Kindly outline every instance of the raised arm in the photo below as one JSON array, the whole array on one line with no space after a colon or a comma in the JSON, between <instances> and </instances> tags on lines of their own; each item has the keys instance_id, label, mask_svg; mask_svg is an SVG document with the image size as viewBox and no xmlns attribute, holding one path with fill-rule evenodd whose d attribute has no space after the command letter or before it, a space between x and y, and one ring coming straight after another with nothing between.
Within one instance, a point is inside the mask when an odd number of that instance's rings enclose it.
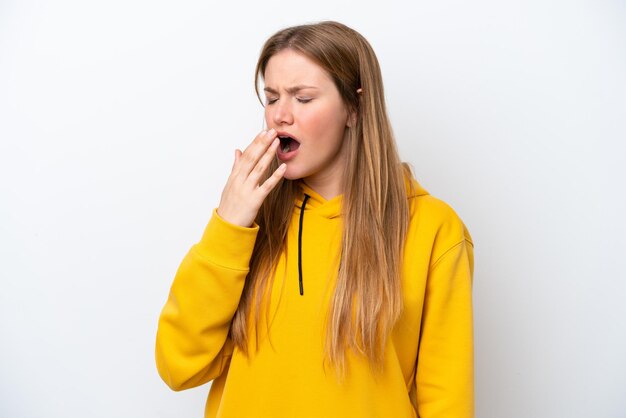
<instances>
[{"instance_id":1,"label":"raised arm","mask_svg":"<svg viewBox=\"0 0 626 418\"><path fill-rule=\"evenodd\" d=\"M167 300L159 318L155 354L158 372L164 381L174 390L181 390L204 384L220 375L233 351L233 343L228 337L231 322L239 303L249 269L249 265L259 227L253 222L262 202L283 177L285 164L278 167L267 179L266 175L279 143L276 133L273 129L267 132L261 132L243 152L236 150L233 167L221 197L220 205L213 213L200 241L189 250L178 269Z\"/></svg>"}]
</instances>

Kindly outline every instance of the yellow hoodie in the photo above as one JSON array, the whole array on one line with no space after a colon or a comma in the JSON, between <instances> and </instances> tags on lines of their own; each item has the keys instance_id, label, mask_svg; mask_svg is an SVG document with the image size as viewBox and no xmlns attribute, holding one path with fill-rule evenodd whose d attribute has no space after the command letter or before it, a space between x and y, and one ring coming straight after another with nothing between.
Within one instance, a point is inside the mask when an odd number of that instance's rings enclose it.
<instances>
[{"instance_id":1,"label":"yellow hoodie","mask_svg":"<svg viewBox=\"0 0 626 418\"><path fill-rule=\"evenodd\" d=\"M414 190L410 197L410 221L404 253L403 278L404 311L385 347L384 374L375 376L364 358L347 352L348 377L343 383L338 383L332 370L322 365L325 334L325 313L329 305L338 263L342 223L340 213L342 196L327 200L301 182L303 192L308 195L302 219L301 276L298 264L298 238L302 196L296 203L288 234L287 256L281 255L276 275L270 305L270 332L268 340L265 314L261 316L258 353L251 333L250 358L244 356L228 337L230 322L239 303L258 229L257 224L247 229L222 220L215 210L199 242L192 246L180 265L159 320L156 342L156 364L161 378L174 390L188 389L212 381L206 405L205 417L238 418L378 418L382 417L399 418L470 418L474 415L472 298L473 246L471 236L462 221L450 206L432 196L414 180Z\"/></svg>"}]
</instances>

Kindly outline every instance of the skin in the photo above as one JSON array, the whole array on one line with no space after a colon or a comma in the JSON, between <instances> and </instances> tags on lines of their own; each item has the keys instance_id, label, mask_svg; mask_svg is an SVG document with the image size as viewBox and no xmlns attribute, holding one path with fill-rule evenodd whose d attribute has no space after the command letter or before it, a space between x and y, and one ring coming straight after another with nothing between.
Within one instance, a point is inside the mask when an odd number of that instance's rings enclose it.
<instances>
[{"instance_id":1,"label":"skin","mask_svg":"<svg viewBox=\"0 0 626 418\"><path fill-rule=\"evenodd\" d=\"M269 131L263 131L257 135L251 144L243 151L235 150L235 161L230 175L223 191L217 212L220 217L231 224L247 227L252 226L262 202L283 177L287 164L282 164L265 182L261 183L261 179L275 155L278 146L280 142L274 129Z\"/></svg>"},{"instance_id":2,"label":"skin","mask_svg":"<svg viewBox=\"0 0 626 418\"><path fill-rule=\"evenodd\" d=\"M268 131L262 131L244 151L235 150L235 160L229 177L223 191L217 212L226 222L245 227L252 226L262 202L283 177L292 180L301 178L327 200L342 193L342 177L345 164L345 129L354 123L355 115L349 114L329 74L317 64L302 54L286 49L270 57L264 76L266 100L265 115ZM261 183L263 176L276 154L280 142L276 131L283 131L298 139L300 146L295 157L280 166L265 182ZM293 88L297 86L308 86L297 90Z\"/></svg>"},{"instance_id":3,"label":"skin","mask_svg":"<svg viewBox=\"0 0 626 418\"><path fill-rule=\"evenodd\" d=\"M286 132L299 140L300 146L294 159L288 161L284 177L291 180L302 179L312 188L328 200L341 193L341 189L346 150L344 139L349 120L347 109L330 75L317 64L305 56L288 48L274 55L269 61L264 74L266 99L265 114L267 127ZM295 91L290 90L297 86L308 86Z\"/></svg>"}]
</instances>

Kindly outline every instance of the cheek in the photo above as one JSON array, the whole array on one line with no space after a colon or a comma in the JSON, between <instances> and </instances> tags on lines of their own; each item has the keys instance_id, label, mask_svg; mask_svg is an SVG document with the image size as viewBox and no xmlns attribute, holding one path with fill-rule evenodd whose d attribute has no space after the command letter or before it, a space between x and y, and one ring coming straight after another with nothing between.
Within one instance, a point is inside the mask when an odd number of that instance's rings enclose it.
<instances>
[{"instance_id":1,"label":"cheek","mask_svg":"<svg viewBox=\"0 0 626 418\"><path fill-rule=\"evenodd\" d=\"M342 109L330 108L324 108L301 113L299 120L300 119L301 126L306 126L307 132L313 134L318 138L332 138L338 135L342 135L345 127L345 120L343 117L344 113Z\"/></svg>"}]
</instances>

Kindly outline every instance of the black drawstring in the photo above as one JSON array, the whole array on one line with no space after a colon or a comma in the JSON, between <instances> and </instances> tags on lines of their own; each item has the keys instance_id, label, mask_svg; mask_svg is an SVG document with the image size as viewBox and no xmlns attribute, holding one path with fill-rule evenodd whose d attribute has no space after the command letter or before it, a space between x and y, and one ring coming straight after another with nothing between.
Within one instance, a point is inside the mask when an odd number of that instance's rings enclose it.
<instances>
[{"instance_id":1,"label":"black drawstring","mask_svg":"<svg viewBox=\"0 0 626 418\"><path fill-rule=\"evenodd\" d=\"M303 202L301 207L301 211L299 219L299 223L298 246L298 261L299 279L300 295L303 295L303 286L302 263L302 240L303 220L304 212L307 200L311 197L305 193Z\"/></svg>"}]
</instances>

